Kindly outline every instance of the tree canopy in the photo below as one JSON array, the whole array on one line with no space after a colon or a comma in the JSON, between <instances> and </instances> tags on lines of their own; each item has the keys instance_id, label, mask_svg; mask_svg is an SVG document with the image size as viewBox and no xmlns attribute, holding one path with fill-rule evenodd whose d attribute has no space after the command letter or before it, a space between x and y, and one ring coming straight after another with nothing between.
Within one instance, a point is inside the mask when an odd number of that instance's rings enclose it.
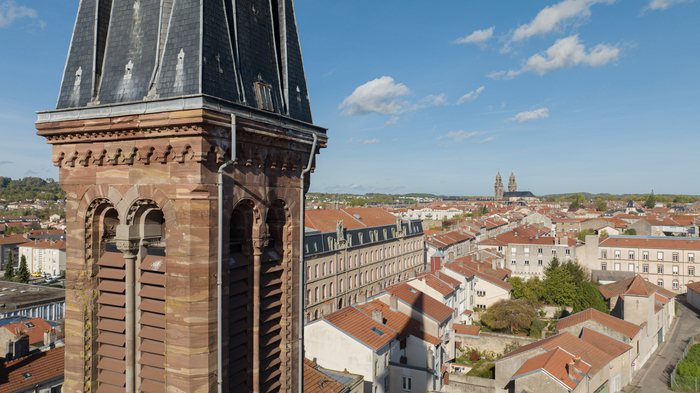
<instances>
[{"instance_id":1,"label":"tree canopy","mask_svg":"<svg viewBox=\"0 0 700 393\"><path fill-rule=\"evenodd\" d=\"M30 275L25 256L21 255L20 263L15 281L22 283L29 283Z\"/></svg>"},{"instance_id":2,"label":"tree canopy","mask_svg":"<svg viewBox=\"0 0 700 393\"><path fill-rule=\"evenodd\" d=\"M6 263L4 267L5 270L3 278L4 280L11 281L14 279L13 256L12 251L9 251Z\"/></svg>"},{"instance_id":3,"label":"tree canopy","mask_svg":"<svg viewBox=\"0 0 700 393\"><path fill-rule=\"evenodd\" d=\"M645 207L649 209L653 209L654 208L656 204L656 200L653 191L653 189L650 194L647 196L645 204Z\"/></svg>"},{"instance_id":4,"label":"tree canopy","mask_svg":"<svg viewBox=\"0 0 700 393\"><path fill-rule=\"evenodd\" d=\"M512 333L513 329L526 330L530 328L531 322L536 315L536 308L531 302L525 299L510 299L506 300L500 300L489 307L481 314L481 321L494 330L508 330Z\"/></svg>"}]
</instances>

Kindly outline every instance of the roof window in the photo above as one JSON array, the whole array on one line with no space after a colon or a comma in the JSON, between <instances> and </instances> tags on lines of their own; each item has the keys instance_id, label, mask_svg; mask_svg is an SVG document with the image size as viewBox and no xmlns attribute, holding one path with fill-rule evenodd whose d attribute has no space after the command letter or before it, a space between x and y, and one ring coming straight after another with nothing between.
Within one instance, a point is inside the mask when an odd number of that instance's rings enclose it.
<instances>
[{"instance_id":1,"label":"roof window","mask_svg":"<svg viewBox=\"0 0 700 393\"><path fill-rule=\"evenodd\" d=\"M371 330L373 332L380 336L384 335L384 332L383 332L375 327L372 327Z\"/></svg>"}]
</instances>

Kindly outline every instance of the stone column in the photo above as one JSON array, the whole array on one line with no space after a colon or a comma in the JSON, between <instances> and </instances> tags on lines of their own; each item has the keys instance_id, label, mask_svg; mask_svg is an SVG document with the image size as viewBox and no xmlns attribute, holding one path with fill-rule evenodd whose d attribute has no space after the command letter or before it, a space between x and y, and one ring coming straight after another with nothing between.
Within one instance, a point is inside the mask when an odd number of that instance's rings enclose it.
<instances>
[{"instance_id":1,"label":"stone column","mask_svg":"<svg viewBox=\"0 0 700 393\"><path fill-rule=\"evenodd\" d=\"M135 334L136 330L136 290L135 286L136 274L136 261L139 249L139 245L137 241L126 239L117 239L117 248L124 253L126 274L125 281L126 285L125 296L125 326L126 348L126 393L134 393L136 390L136 371L135 367L136 357L136 338Z\"/></svg>"}]
</instances>

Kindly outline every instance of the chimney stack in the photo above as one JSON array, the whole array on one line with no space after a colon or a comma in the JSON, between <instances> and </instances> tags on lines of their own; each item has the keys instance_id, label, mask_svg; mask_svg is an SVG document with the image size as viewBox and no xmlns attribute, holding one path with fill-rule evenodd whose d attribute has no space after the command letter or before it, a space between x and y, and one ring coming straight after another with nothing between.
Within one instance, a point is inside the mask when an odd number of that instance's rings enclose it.
<instances>
[{"instance_id":1,"label":"chimney stack","mask_svg":"<svg viewBox=\"0 0 700 393\"><path fill-rule=\"evenodd\" d=\"M380 324L384 324L383 321L383 315L382 311L376 310L372 312L372 319L376 322Z\"/></svg>"},{"instance_id":2,"label":"chimney stack","mask_svg":"<svg viewBox=\"0 0 700 393\"><path fill-rule=\"evenodd\" d=\"M440 271L438 270L436 272L435 270L435 275L439 280L440 278Z\"/></svg>"},{"instance_id":3,"label":"chimney stack","mask_svg":"<svg viewBox=\"0 0 700 393\"><path fill-rule=\"evenodd\" d=\"M580 363L580 356L577 354L574 360L574 369L578 372L582 371L581 370Z\"/></svg>"},{"instance_id":4,"label":"chimney stack","mask_svg":"<svg viewBox=\"0 0 700 393\"><path fill-rule=\"evenodd\" d=\"M389 301L390 309L393 311L397 311L398 309L398 297L392 294L390 297Z\"/></svg>"},{"instance_id":5,"label":"chimney stack","mask_svg":"<svg viewBox=\"0 0 700 393\"><path fill-rule=\"evenodd\" d=\"M53 329L49 329L44 332L44 345L49 345L56 341L57 337L56 331L52 328Z\"/></svg>"},{"instance_id":6,"label":"chimney stack","mask_svg":"<svg viewBox=\"0 0 700 393\"><path fill-rule=\"evenodd\" d=\"M568 371L568 374L571 379L574 379L575 372L574 371L574 360L572 360L568 363L567 367Z\"/></svg>"}]
</instances>

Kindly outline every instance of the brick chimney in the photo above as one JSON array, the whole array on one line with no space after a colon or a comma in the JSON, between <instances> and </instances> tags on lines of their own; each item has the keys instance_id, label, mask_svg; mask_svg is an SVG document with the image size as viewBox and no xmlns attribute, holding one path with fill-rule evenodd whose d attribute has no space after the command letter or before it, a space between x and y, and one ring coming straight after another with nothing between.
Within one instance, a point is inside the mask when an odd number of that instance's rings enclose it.
<instances>
[{"instance_id":1,"label":"brick chimney","mask_svg":"<svg viewBox=\"0 0 700 393\"><path fill-rule=\"evenodd\" d=\"M575 372L574 370L575 364L573 358L568 364L567 366L569 378L574 379Z\"/></svg>"},{"instance_id":2,"label":"brick chimney","mask_svg":"<svg viewBox=\"0 0 700 393\"><path fill-rule=\"evenodd\" d=\"M581 363L580 358L581 357L577 354L574 360L574 367L575 371L580 372L581 372L581 368L580 363Z\"/></svg>"},{"instance_id":3,"label":"brick chimney","mask_svg":"<svg viewBox=\"0 0 700 393\"><path fill-rule=\"evenodd\" d=\"M382 311L376 310L372 312L372 319L376 322L380 324L384 324L383 321L383 315Z\"/></svg>"},{"instance_id":4,"label":"brick chimney","mask_svg":"<svg viewBox=\"0 0 700 393\"><path fill-rule=\"evenodd\" d=\"M56 341L57 337L56 331L52 328L44 331L44 342L43 340L44 345L48 345Z\"/></svg>"}]
</instances>

